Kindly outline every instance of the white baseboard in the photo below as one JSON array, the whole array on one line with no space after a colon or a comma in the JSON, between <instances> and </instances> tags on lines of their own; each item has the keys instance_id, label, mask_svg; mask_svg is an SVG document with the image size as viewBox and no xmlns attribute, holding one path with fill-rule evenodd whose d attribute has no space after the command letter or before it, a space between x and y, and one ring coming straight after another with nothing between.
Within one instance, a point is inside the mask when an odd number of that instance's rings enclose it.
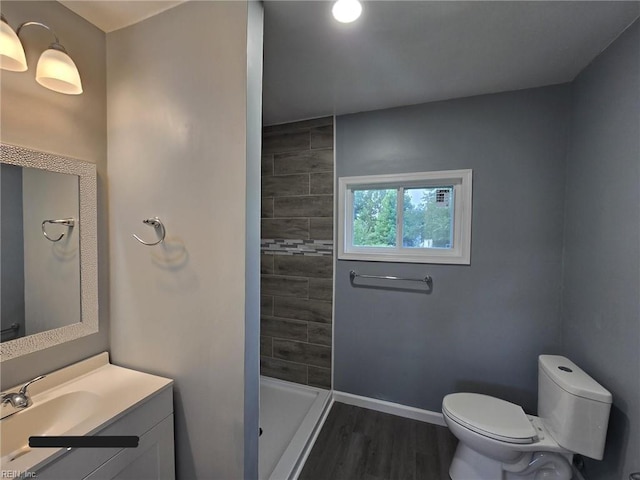
<instances>
[{"instance_id":1,"label":"white baseboard","mask_svg":"<svg viewBox=\"0 0 640 480\"><path fill-rule=\"evenodd\" d=\"M435 412L421 409L400 404L371 398L338 391L333 391L333 400L339 402L351 405L365 408L402 417L442 426L446 426L443 415L439 412Z\"/></svg>"}]
</instances>

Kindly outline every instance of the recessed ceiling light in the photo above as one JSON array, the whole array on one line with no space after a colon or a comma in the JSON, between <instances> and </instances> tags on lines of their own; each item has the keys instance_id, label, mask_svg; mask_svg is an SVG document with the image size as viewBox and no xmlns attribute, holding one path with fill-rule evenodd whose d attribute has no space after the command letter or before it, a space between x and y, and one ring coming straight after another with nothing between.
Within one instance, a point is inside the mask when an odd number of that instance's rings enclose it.
<instances>
[{"instance_id":1,"label":"recessed ceiling light","mask_svg":"<svg viewBox=\"0 0 640 480\"><path fill-rule=\"evenodd\" d=\"M354 21L359 18L362 12L362 7L361 3L357 0L339 0L335 2L332 11L333 15L336 20L342 23L350 23Z\"/></svg>"}]
</instances>

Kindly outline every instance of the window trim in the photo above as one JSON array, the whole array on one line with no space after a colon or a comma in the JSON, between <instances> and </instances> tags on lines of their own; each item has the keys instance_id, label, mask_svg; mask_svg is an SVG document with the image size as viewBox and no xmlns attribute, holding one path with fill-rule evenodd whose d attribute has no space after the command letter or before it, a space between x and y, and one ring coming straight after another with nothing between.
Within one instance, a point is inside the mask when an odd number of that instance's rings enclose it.
<instances>
[{"instance_id":1,"label":"window trim","mask_svg":"<svg viewBox=\"0 0 640 480\"><path fill-rule=\"evenodd\" d=\"M342 177L338 178L338 259L343 260L447 264L470 264L472 204L472 169L467 169L380 175ZM401 228L397 229L397 245L391 251L390 247L353 247L352 242L352 234L353 190L371 188L380 189L385 188L401 188L444 186L453 184L454 218L454 231L453 235L454 249L418 248L402 247ZM398 219L402 217L403 196L397 201Z\"/></svg>"}]
</instances>

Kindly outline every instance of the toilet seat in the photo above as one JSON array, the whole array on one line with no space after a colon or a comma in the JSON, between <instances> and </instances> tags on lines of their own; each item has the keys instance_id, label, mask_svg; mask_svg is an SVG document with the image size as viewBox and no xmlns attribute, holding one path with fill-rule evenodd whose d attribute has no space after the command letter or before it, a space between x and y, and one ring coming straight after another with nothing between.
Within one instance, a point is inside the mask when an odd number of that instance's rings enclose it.
<instances>
[{"instance_id":1,"label":"toilet seat","mask_svg":"<svg viewBox=\"0 0 640 480\"><path fill-rule=\"evenodd\" d=\"M502 442L517 444L530 444L537 441L536 431L531 422L520 406L509 402L486 395L471 393L456 393L445 396L443 400L443 412L452 420L464 427L477 433Z\"/></svg>"}]
</instances>

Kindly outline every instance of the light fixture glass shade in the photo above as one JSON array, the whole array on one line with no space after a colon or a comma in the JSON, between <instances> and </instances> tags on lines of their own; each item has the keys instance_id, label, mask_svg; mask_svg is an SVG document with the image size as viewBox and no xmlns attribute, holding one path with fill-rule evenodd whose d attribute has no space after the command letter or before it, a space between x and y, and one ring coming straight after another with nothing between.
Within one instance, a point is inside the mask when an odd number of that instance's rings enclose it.
<instances>
[{"instance_id":1,"label":"light fixture glass shade","mask_svg":"<svg viewBox=\"0 0 640 480\"><path fill-rule=\"evenodd\" d=\"M332 9L332 14L336 20L342 23L350 23L354 21L359 18L362 12L362 7L361 3L357 0L337 0Z\"/></svg>"},{"instance_id":2,"label":"light fixture glass shade","mask_svg":"<svg viewBox=\"0 0 640 480\"><path fill-rule=\"evenodd\" d=\"M38 61L36 72L36 81L43 86L54 91L65 94L77 95L83 92L80 76L77 68L74 62L65 52L58 49L53 46L43 52Z\"/></svg>"},{"instance_id":3,"label":"light fixture glass shade","mask_svg":"<svg viewBox=\"0 0 640 480\"><path fill-rule=\"evenodd\" d=\"M5 22L3 17L3 21L0 21L0 68L11 71L22 72L27 70L27 64L24 50L19 38L9 24Z\"/></svg>"}]
</instances>

